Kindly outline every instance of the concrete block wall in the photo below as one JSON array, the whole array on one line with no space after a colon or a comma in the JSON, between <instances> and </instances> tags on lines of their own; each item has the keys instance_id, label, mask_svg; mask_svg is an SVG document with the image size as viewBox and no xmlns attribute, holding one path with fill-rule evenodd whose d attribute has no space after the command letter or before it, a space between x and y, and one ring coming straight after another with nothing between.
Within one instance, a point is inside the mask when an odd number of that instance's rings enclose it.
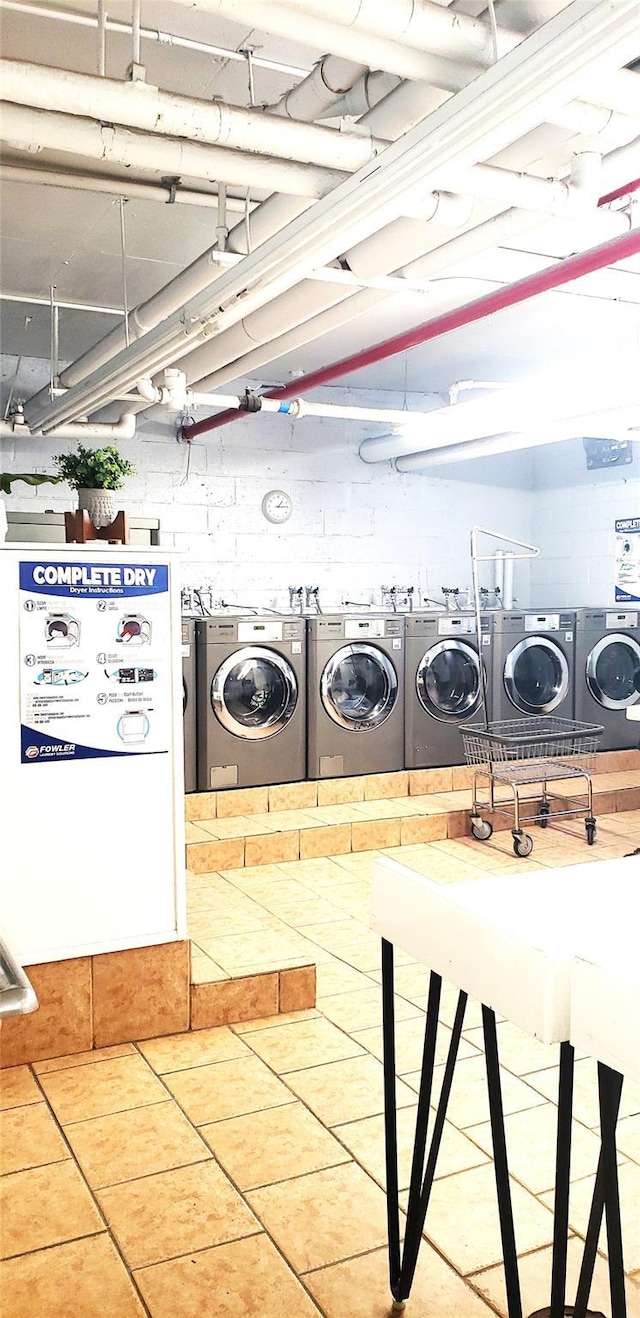
<instances>
[{"instance_id":1,"label":"concrete block wall","mask_svg":"<svg viewBox=\"0 0 640 1318\"><path fill-rule=\"evenodd\" d=\"M576 440L538 451L534 466L534 487L532 495L532 541L541 548L541 556L531 564L531 602L537 607L614 605L615 600L615 519L640 516L640 445L635 445L634 462L623 467L588 471L582 441Z\"/></svg>"},{"instance_id":2,"label":"concrete block wall","mask_svg":"<svg viewBox=\"0 0 640 1318\"><path fill-rule=\"evenodd\" d=\"M496 469L495 483L480 486L457 469L453 478L399 474L388 464L366 465L358 456L359 443L368 435L381 433L381 425L308 418L295 422L270 414L248 418L186 446L176 443L176 429L157 417L142 423L135 440L122 446L138 470L122 494L129 513L160 518L163 545L182 550L184 584L209 586L216 600L276 609L288 605L288 585L318 585L324 610L350 601L379 603L381 584L415 585L416 595L439 597L442 585L470 585L469 531L476 521L526 540L531 534L531 495L521 478L521 467ZM37 439L17 444L5 440L0 451L3 470L51 470L51 454L74 446L69 442ZM74 505L67 487L44 486L34 490L17 484L6 506L18 510L62 510ZM262 496L271 488L285 488L293 498L294 512L284 527L270 526L261 513ZM317 395L326 401L400 407L403 399L396 394L326 389ZM34 360L21 368L22 389L26 394L47 380L46 363ZM519 564L516 574L516 595L523 604L529 603L529 567ZM434 395L410 396L407 406L426 409L441 403ZM483 577L491 585L489 567Z\"/></svg>"}]
</instances>

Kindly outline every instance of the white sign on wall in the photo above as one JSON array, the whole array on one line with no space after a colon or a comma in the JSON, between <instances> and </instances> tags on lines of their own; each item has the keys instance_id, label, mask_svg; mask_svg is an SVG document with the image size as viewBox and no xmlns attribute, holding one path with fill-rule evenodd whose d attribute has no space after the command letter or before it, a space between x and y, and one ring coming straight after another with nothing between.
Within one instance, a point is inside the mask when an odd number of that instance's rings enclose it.
<instances>
[{"instance_id":1,"label":"white sign on wall","mask_svg":"<svg viewBox=\"0 0 640 1318\"><path fill-rule=\"evenodd\" d=\"M633 603L640 601L640 516L615 520L615 598L616 602Z\"/></svg>"},{"instance_id":2,"label":"white sign on wall","mask_svg":"<svg viewBox=\"0 0 640 1318\"><path fill-rule=\"evenodd\" d=\"M171 694L168 569L166 564L73 562L49 560L20 562L20 657L21 763L30 764L131 755L168 753L171 743Z\"/></svg>"}]
</instances>

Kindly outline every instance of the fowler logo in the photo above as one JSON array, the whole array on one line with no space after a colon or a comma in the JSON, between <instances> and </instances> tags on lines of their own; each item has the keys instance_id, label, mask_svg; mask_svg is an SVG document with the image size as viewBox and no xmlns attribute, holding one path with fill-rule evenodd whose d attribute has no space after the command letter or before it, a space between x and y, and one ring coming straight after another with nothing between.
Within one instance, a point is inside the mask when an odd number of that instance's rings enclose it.
<instances>
[{"instance_id":1,"label":"fowler logo","mask_svg":"<svg viewBox=\"0 0 640 1318\"><path fill-rule=\"evenodd\" d=\"M32 745L25 748L25 754L26 758L31 759L36 759L39 755L39 747Z\"/></svg>"}]
</instances>

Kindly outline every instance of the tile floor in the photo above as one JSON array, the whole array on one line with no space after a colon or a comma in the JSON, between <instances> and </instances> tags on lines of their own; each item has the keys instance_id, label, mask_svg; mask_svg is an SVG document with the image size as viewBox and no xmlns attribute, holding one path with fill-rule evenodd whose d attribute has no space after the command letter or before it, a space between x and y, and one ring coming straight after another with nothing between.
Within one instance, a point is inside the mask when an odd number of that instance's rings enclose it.
<instances>
[{"instance_id":1,"label":"tile floor","mask_svg":"<svg viewBox=\"0 0 640 1318\"><path fill-rule=\"evenodd\" d=\"M133 1318L145 1314L155 1318L382 1318L390 1311L386 1266L378 941L368 931L368 886L374 852L191 876L190 887L196 945L227 972L267 964L282 953L318 964L318 1009L52 1059L0 1072L0 1315L4 1318ZM420 1262L409 1311L421 1318L482 1318L505 1310L478 1008L470 1005ZM555 1052L503 1022L499 1025L518 1246L521 1252L525 1314L547 1302L550 1268L552 1163L557 1075ZM401 858L440 881L622 855L640 842L640 811L603 818L595 847L586 849L578 824L536 832L532 859L515 861L508 832L482 846L462 839L405 847ZM401 1203L406 1203L427 977L425 968L402 956L396 973ZM626 1085L619 1124L620 1178L628 1279L629 1318L640 1318L640 1088ZM569 1276L577 1274L598 1146L593 1063L583 1058L577 1062ZM606 1262L599 1259L591 1305L608 1314ZM455 1012L456 990L445 984L441 1011L443 1040ZM434 1099L443 1068L440 1051Z\"/></svg>"}]
</instances>

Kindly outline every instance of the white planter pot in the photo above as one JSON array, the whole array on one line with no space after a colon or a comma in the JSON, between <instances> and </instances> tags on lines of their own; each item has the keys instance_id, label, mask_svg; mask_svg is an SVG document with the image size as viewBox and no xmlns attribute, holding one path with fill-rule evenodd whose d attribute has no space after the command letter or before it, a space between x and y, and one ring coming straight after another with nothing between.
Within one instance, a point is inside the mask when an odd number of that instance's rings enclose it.
<instances>
[{"instance_id":1,"label":"white planter pot","mask_svg":"<svg viewBox=\"0 0 640 1318\"><path fill-rule=\"evenodd\" d=\"M108 525L114 520L116 513L116 491L101 489L78 489L78 509L87 511L94 525L98 529Z\"/></svg>"}]
</instances>

